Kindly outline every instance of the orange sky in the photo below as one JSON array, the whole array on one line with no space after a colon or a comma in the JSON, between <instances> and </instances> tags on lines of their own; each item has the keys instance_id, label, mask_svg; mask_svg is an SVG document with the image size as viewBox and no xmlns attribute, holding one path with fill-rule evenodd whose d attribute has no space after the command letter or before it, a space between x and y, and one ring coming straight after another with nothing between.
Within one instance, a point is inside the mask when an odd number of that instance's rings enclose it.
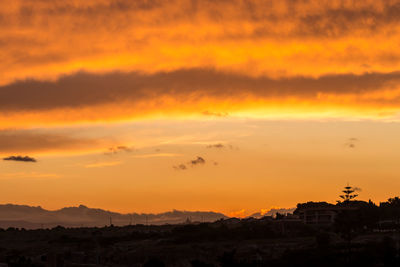
<instances>
[{"instance_id":1,"label":"orange sky","mask_svg":"<svg viewBox=\"0 0 400 267\"><path fill-rule=\"evenodd\" d=\"M0 156L25 155L38 159L37 163L5 161L0 162L0 188L8 188L0 198L0 202L37 204L53 208L80 203L123 211L159 211L176 208L185 209L206 209L226 212L255 211L273 206L292 207L299 201L327 198L333 202L341 186L349 180L364 188L365 196L381 201L393 195L399 168L393 162L398 155L390 149L396 149L400 106L400 48L400 1L258 1L254 0L214 1L174 0L170 1L80 0L69 1L18 0L0 3ZM191 166L189 162L199 156L206 158L206 164ZM350 148L345 145L352 137L360 143ZM214 144L224 144L222 149L206 147ZM188 165L186 170L173 169L181 164ZM315 193L315 188L331 193ZM274 166L269 168L266 159Z\"/></svg>"}]
</instances>

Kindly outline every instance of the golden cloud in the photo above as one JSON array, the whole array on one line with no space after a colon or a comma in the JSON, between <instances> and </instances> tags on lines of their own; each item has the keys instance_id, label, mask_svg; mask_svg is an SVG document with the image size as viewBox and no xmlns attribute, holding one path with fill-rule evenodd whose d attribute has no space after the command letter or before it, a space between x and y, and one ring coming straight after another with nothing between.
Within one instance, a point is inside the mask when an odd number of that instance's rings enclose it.
<instances>
[{"instance_id":1,"label":"golden cloud","mask_svg":"<svg viewBox=\"0 0 400 267\"><path fill-rule=\"evenodd\" d=\"M37 81L29 80L0 87L0 127L4 128L43 125L70 124L88 122L107 122L137 120L149 118L167 118L210 117L210 114L227 114L221 118L232 116L273 118L280 117L291 117L380 118L384 117L395 118L400 107L400 73L368 73L361 75L348 74L328 75L317 78L307 77L294 77L277 79L266 77L253 77L242 74L228 73L207 69L191 69L151 74L133 73L121 73L97 74L79 73L61 78L56 81Z\"/></svg>"},{"instance_id":2,"label":"golden cloud","mask_svg":"<svg viewBox=\"0 0 400 267\"><path fill-rule=\"evenodd\" d=\"M399 107L400 29L400 1L259 1L255 0L243 1L191 1L187 0L155 1L102 0L98 1L79 0L71 1L17 0L10 3L0 3L0 128L96 122L115 121L160 117L182 117L216 115L227 116L280 117L338 117L367 118L396 117Z\"/></svg>"},{"instance_id":3,"label":"golden cloud","mask_svg":"<svg viewBox=\"0 0 400 267\"><path fill-rule=\"evenodd\" d=\"M211 68L221 71L229 71L254 76L284 77L295 76L308 76L317 77L329 74L360 74L366 72L393 72L400 68L399 35L400 23L397 19L400 13L400 1L333 1L329 0L289 1L261 1L257 0L241 1L191 1L187 0L153 1L104 0L98 1L79 0L71 1L35 1L17 0L12 3L0 3L0 58L0 84L7 84L16 80L29 78L42 79L52 79L81 70L103 73L107 71L133 71L152 73L190 68Z\"/></svg>"}]
</instances>

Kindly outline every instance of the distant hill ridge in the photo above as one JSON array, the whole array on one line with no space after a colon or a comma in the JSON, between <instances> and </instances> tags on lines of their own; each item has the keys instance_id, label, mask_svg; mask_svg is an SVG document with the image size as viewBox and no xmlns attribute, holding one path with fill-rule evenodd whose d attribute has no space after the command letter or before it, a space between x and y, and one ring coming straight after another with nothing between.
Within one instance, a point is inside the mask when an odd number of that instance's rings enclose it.
<instances>
[{"instance_id":1,"label":"distant hill ridge","mask_svg":"<svg viewBox=\"0 0 400 267\"><path fill-rule=\"evenodd\" d=\"M101 209L91 208L82 205L75 207L66 207L52 211L44 209L39 206L35 207L26 205L4 204L0 204L0 228L16 227L29 229L44 228L50 228L59 225L66 227L92 227L96 226L101 227L109 225L111 221L113 225L119 226L133 224L176 224L185 222L188 219L192 221L205 222L209 222L229 218L223 214L215 212L193 211L182 211L174 210L167 212L155 214L135 213L122 214Z\"/></svg>"},{"instance_id":2,"label":"distant hill ridge","mask_svg":"<svg viewBox=\"0 0 400 267\"><path fill-rule=\"evenodd\" d=\"M271 209L264 213L258 212L251 215L248 217L261 218L265 216L274 216L278 213L282 214L293 213L296 208L271 208Z\"/></svg>"}]
</instances>

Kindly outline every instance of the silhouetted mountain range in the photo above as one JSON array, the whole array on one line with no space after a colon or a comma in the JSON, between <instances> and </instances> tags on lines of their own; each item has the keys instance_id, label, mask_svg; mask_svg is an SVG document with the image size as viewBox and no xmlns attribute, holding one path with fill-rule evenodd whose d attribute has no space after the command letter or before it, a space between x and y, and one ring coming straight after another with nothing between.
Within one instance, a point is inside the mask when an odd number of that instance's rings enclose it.
<instances>
[{"instance_id":1,"label":"silhouetted mountain range","mask_svg":"<svg viewBox=\"0 0 400 267\"><path fill-rule=\"evenodd\" d=\"M112 224L118 226L133 224L152 224L156 225L167 224L176 224L183 223L188 220L202 222L210 222L229 217L221 213L212 212L190 211L181 211L175 210L157 214L139 214L137 213L123 214L100 209L89 208L83 205L76 207L67 207L57 210L52 211L44 209L39 206L35 207L23 205L4 204L0 206L0 228L16 227L29 229L46 228L50 228L59 225L66 227L101 227Z\"/></svg>"}]
</instances>

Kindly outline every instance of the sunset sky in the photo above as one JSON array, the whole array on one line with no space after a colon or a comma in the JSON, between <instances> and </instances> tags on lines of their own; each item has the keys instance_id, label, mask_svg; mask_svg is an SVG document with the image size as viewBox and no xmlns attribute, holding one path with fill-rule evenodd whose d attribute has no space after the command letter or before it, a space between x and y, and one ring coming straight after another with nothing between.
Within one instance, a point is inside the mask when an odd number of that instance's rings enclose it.
<instances>
[{"instance_id":1,"label":"sunset sky","mask_svg":"<svg viewBox=\"0 0 400 267\"><path fill-rule=\"evenodd\" d=\"M360 199L379 202L400 194L400 1L353 1L317 0L313 1L201 0L14 0L0 2L0 159L0 203L26 204L51 209L81 204L121 212L161 212L169 210L211 210L234 216L244 216L273 207L289 208L307 200L336 202L342 187L349 183L360 188Z\"/></svg>"}]
</instances>

